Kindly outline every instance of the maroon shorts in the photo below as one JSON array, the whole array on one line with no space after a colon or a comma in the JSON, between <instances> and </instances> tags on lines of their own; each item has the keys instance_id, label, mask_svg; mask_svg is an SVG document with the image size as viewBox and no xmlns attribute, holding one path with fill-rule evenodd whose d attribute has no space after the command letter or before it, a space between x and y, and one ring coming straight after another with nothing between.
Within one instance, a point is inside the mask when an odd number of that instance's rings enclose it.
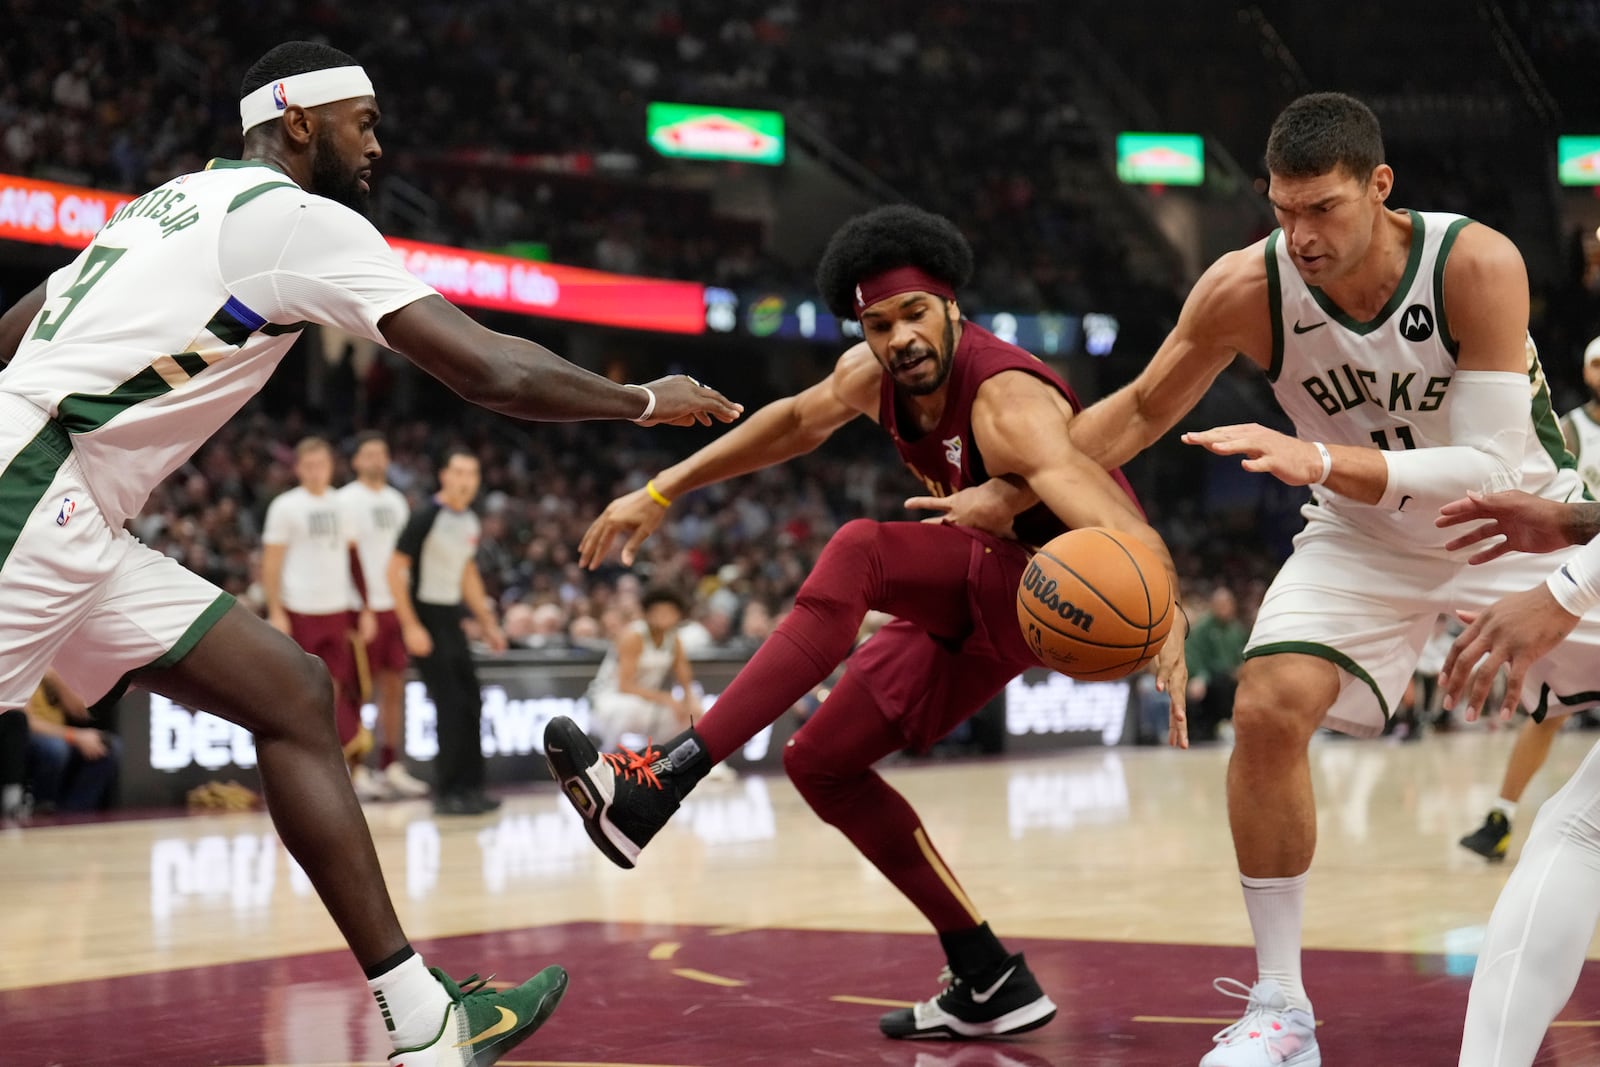
<instances>
[{"instance_id":1,"label":"maroon shorts","mask_svg":"<svg viewBox=\"0 0 1600 1067\"><path fill-rule=\"evenodd\" d=\"M356 621L354 613L346 612L313 615L288 612L292 638L307 652L322 658L335 682L342 687L351 687L351 691L360 691L353 644Z\"/></svg>"},{"instance_id":2,"label":"maroon shorts","mask_svg":"<svg viewBox=\"0 0 1600 1067\"><path fill-rule=\"evenodd\" d=\"M1031 554L1024 546L970 528L929 524L913 536L938 543L937 551L909 553L894 563L920 581L949 588L948 616L937 620L891 621L853 653L846 668L864 681L885 717L896 724L909 744L924 749L980 709L1024 669L1041 665L1027 647L1016 617L1017 590ZM936 621L938 632L965 634L959 641L934 637L923 623ZM965 571L947 564L965 557ZM945 566L931 566L935 559Z\"/></svg>"},{"instance_id":3,"label":"maroon shorts","mask_svg":"<svg viewBox=\"0 0 1600 1067\"><path fill-rule=\"evenodd\" d=\"M373 639L366 644L366 655L368 670L373 673L392 672L403 672L409 664L409 656L404 643L401 626L395 610L375 612L377 630Z\"/></svg>"}]
</instances>

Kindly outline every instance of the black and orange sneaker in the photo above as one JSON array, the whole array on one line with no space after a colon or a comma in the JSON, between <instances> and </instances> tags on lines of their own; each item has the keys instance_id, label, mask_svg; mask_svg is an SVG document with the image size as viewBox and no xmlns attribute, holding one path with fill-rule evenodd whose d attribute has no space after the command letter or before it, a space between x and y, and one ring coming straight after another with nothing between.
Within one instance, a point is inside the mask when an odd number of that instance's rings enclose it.
<instances>
[{"instance_id":1,"label":"black and orange sneaker","mask_svg":"<svg viewBox=\"0 0 1600 1067\"><path fill-rule=\"evenodd\" d=\"M546 761L565 795L583 818L588 835L604 855L620 867L632 869L641 850L678 809L681 800L712 767L708 754L692 728L669 741L664 748L647 744L642 752L599 753L586 734L569 717L557 716L548 724L544 735Z\"/></svg>"},{"instance_id":2,"label":"black and orange sneaker","mask_svg":"<svg viewBox=\"0 0 1600 1067\"><path fill-rule=\"evenodd\" d=\"M1492 862L1501 862L1506 859L1512 831L1510 822L1505 814L1497 810L1491 810L1486 817L1484 824L1470 834L1460 839L1459 844Z\"/></svg>"}]
</instances>

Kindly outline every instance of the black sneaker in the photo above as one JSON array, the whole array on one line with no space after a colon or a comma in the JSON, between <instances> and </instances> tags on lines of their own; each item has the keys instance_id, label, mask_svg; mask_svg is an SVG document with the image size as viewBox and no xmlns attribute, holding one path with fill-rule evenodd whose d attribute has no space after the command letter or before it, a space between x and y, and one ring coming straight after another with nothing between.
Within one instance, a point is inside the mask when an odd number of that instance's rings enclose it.
<instances>
[{"instance_id":1,"label":"black sneaker","mask_svg":"<svg viewBox=\"0 0 1600 1067\"><path fill-rule=\"evenodd\" d=\"M453 792L437 794L432 802L435 815L450 816L471 816L487 814L498 809L502 803L499 799L482 792L471 791L467 792Z\"/></svg>"},{"instance_id":2,"label":"black sneaker","mask_svg":"<svg viewBox=\"0 0 1600 1067\"><path fill-rule=\"evenodd\" d=\"M1490 810L1483 825L1458 841L1462 846L1492 862L1505 861L1511 836L1511 825L1508 818L1499 810Z\"/></svg>"},{"instance_id":3,"label":"black sneaker","mask_svg":"<svg viewBox=\"0 0 1600 1067\"><path fill-rule=\"evenodd\" d=\"M619 867L632 869L641 850L678 809L681 798L711 766L702 746L690 730L669 743L669 753L647 743L643 752L599 753L586 734L569 717L556 716L545 730L545 756L555 780L584 820L588 835L604 855ZM692 763L699 775L681 773Z\"/></svg>"},{"instance_id":4,"label":"black sneaker","mask_svg":"<svg viewBox=\"0 0 1600 1067\"><path fill-rule=\"evenodd\" d=\"M946 969L940 976L946 987L938 996L914 1006L885 1014L880 1018L880 1030L890 1038L980 1038L1021 1033L1044 1026L1058 1011L1027 967L1022 953L1011 956L993 973L970 983Z\"/></svg>"}]
</instances>

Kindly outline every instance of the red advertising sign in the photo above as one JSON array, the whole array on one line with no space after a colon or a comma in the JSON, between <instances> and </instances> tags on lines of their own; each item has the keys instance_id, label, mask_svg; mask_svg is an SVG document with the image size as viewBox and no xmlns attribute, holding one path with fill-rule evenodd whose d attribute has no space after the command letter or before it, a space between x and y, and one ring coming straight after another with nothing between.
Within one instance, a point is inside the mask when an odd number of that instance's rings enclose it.
<instances>
[{"instance_id":1,"label":"red advertising sign","mask_svg":"<svg viewBox=\"0 0 1600 1067\"><path fill-rule=\"evenodd\" d=\"M705 331L704 288L698 283L652 279L534 261L394 238L388 242L399 252L409 270L453 302L463 305L647 331L697 334Z\"/></svg>"},{"instance_id":2,"label":"red advertising sign","mask_svg":"<svg viewBox=\"0 0 1600 1067\"><path fill-rule=\"evenodd\" d=\"M704 287L698 283L645 278L527 260L395 238L388 239L410 270L450 300L461 305L645 331L697 334L705 331ZM0 173L0 239L83 248L114 212L133 197Z\"/></svg>"},{"instance_id":3,"label":"red advertising sign","mask_svg":"<svg viewBox=\"0 0 1600 1067\"><path fill-rule=\"evenodd\" d=\"M127 195L106 193L79 187L0 174L0 239L83 248L117 209L133 198Z\"/></svg>"}]
</instances>

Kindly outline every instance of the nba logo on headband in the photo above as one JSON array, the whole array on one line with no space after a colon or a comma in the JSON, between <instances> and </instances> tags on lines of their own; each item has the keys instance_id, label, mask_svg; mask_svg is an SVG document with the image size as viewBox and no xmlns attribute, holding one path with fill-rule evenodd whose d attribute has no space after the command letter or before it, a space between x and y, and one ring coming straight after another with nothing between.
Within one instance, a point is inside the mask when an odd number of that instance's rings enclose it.
<instances>
[{"instance_id":1,"label":"nba logo on headband","mask_svg":"<svg viewBox=\"0 0 1600 1067\"><path fill-rule=\"evenodd\" d=\"M276 107L280 111L286 109L287 105L286 90L283 82L279 82L274 87L272 93L273 100Z\"/></svg>"}]
</instances>

